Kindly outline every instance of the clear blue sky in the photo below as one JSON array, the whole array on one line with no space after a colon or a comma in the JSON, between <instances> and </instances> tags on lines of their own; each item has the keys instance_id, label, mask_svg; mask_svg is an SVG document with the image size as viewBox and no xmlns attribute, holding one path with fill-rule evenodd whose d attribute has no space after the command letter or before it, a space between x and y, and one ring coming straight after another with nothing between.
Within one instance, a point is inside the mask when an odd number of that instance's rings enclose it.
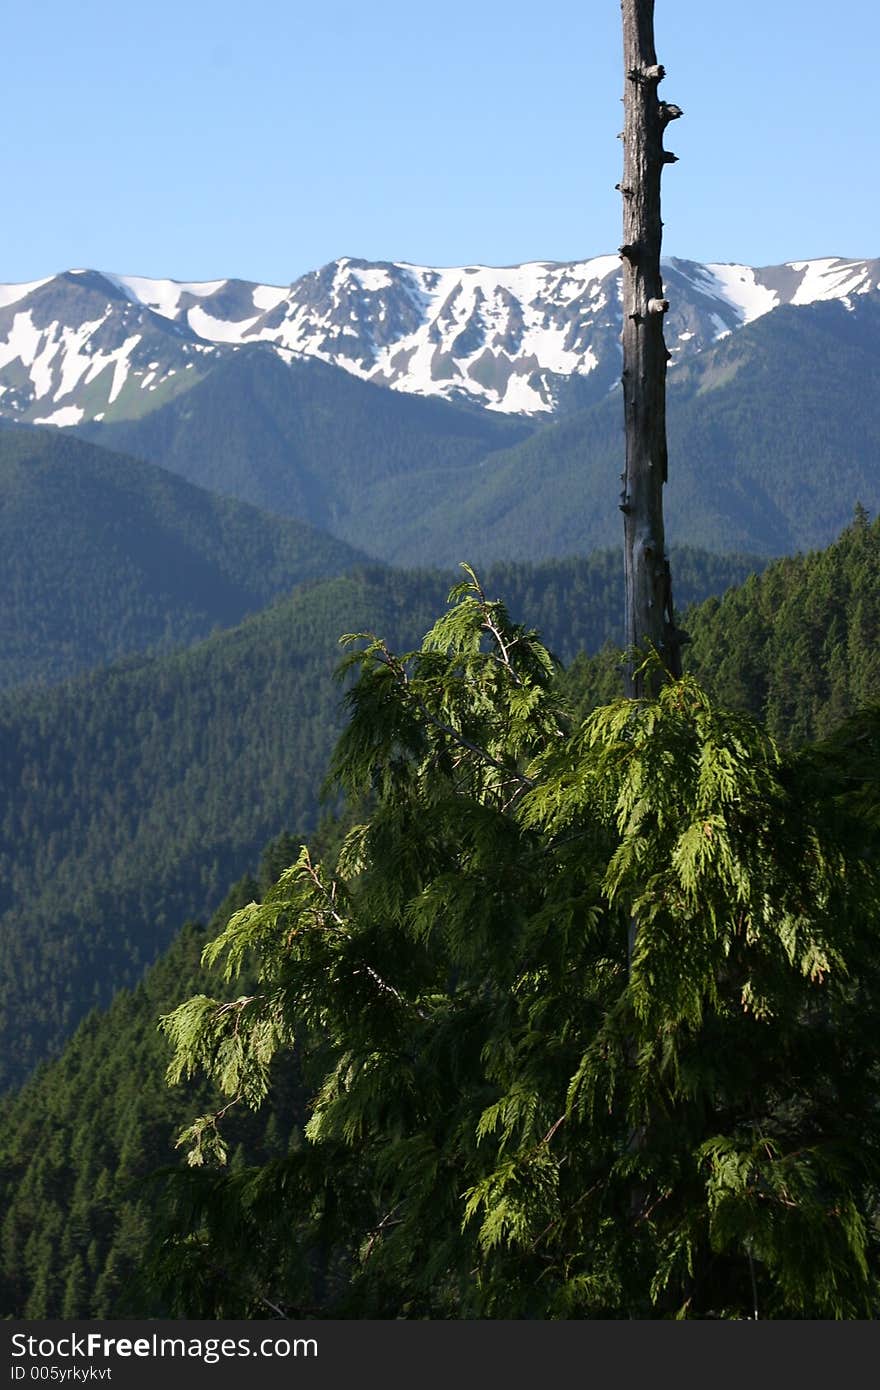
<instances>
[{"instance_id":1,"label":"clear blue sky","mask_svg":"<svg viewBox=\"0 0 880 1390\"><path fill-rule=\"evenodd\" d=\"M210 0L155 0L147 7L107 0L37 0L8 7L4 21L4 140L0 161L6 205L0 256L0 281L21 281L77 266L180 279L243 278L283 284L341 254L441 264L580 258L614 250L619 242L621 70L619 1L447 0L435 6L391 0ZM662 93L686 110L666 141L681 159L665 175L665 252L698 259L764 264L823 255L880 256L877 149L876 0L852 0L832 11L824 0L656 0L657 54L669 72Z\"/></svg>"}]
</instances>

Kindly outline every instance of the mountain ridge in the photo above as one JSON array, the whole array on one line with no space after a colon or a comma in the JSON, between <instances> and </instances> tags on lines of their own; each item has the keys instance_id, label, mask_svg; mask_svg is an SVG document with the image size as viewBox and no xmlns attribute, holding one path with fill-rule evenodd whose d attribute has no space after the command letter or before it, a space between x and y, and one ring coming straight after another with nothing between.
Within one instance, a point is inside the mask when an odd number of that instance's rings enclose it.
<instances>
[{"instance_id":1,"label":"mountain ridge","mask_svg":"<svg viewBox=\"0 0 880 1390\"><path fill-rule=\"evenodd\" d=\"M77 426L77 432L109 448L161 464L199 484L325 529L383 562L401 565L475 563L514 558L534 562L620 543L619 478L624 446L621 395L607 392L594 404L540 422L468 405L389 391L312 358L284 364L266 344L245 347L216 365L187 392L139 419ZM670 544L685 541L719 552L735 550L770 555L829 543L848 521L858 500L874 512L880 503L880 295L854 295L850 309L839 300L779 308L682 361L669 379L667 409L670 467L665 507Z\"/></svg>"},{"instance_id":2,"label":"mountain ridge","mask_svg":"<svg viewBox=\"0 0 880 1390\"><path fill-rule=\"evenodd\" d=\"M63 427L92 420L132 418L178 393L217 360L250 343L264 342L284 359L317 358L361 378L400 392L475 403L493 412L539 418L591 404L614 387L620 374L620 257L613 253L575 262L534 261L511 267L432 267L343 256L283 287L232 279L185 283L91 270L69 271L25 284L0 286L0 415ZM848 305L856 295L880 293L880 260L828 257L761 268L670 258L663 263L670 309L666 326L673 366L774 309L835 299Z\"/></svg>"}]
</instances>

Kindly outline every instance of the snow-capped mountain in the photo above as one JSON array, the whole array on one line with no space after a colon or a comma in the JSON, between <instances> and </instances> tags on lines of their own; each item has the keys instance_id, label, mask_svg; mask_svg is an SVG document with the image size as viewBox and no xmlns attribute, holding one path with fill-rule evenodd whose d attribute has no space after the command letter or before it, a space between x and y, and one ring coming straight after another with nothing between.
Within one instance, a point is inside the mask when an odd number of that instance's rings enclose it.
<instances>
[{"instance_id":1,"label":"snow-capped mountain","mask_svg":"<svg viewBox=\"0 0 880 1390\"><path fill-rule=\"evenodd\" d=\"M501 269L473 266L446 269L342 258L284 288L234 280L188 283L78 270L28 284L0 286L0 416L35 423L63 425L137 418L194 384L223 356L260 343L283 358L315 357L373 383L399 391L474 403L503 413L539 416L595 401L617 383L620 367L620 261L614 254L574 263L535 262ZM675 363L781 305L803 305L880 292L880 261L829 258L765 268L668 260L663 271L670 308L665 333Z\"/></svg>"}]
</instances>

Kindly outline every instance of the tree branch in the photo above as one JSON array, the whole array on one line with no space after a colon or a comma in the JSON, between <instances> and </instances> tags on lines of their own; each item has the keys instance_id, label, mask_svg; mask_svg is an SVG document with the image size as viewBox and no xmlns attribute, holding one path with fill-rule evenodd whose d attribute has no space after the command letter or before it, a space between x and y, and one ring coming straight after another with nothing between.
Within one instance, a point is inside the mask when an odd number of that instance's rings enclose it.
<instances>
[{"instance_id":1,"label":"tree branch","mask_svg":"<svg viewBox=\"0 0 880 1390\"><path fill-rule=\"evenodd\" d=\"M469 739L457 729L441 720L433 713L422 698L413 691L410 685L408 673L386 648L382 646L379 657L398 678L402 686L406 688L408 696L425 720L431 726L451 739L459 746L475 754L485 762L508 777L517 781L523 788L530 789L535 785L534 781L516 769L494 758L486 749Z\"/></svg>"}]
</instances>

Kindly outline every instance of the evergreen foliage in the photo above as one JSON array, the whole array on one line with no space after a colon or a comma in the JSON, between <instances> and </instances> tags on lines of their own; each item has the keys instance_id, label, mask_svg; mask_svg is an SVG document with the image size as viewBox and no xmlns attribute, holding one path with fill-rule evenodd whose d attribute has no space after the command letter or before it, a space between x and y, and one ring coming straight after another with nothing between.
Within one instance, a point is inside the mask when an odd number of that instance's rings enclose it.
<instances>
[{"instance_id":1,"label":"evergreen foliage","mask_svg":"<svg viewBox=\"0 0 880 1390\"><path fill-rule=\"evenodd\" d=\"M430 571L398 576L375 567L308 586L260 615L187 651L152 659L132 658L49 690L9 691L0 701L0 1089L23 1079L39 1059L57 1051L86 1011L110 999L115 988L133 984L186 918L203 919L281 826L314 827L319 788L339 725L339 692L333 681L339 630L376 623L401 645L417 641L450 580ZM537 569L508 567L504 576L516 612L531 604L560 655L599 645L617 626L618 559L606 555ZM690 553L685 561L697 594L742 578L750 567L746 559L719 560Z\"/></svg>"},{"instance_id":2,"label":"evergreen foliage","mask_svg":"<svg viewBox=\"0 0 880 1390\"><path fill-rule=\"evenodd\" d=\"M191 926L132 994L122 993L105 1013L90 1013L57 1061L43 1067L21 1092L0 1105L2 1171L0 1202L8 1226L2 1269L3 1309L20 1317L28 1305L56 1317L79 1298L85 1315L166 1315L172 1310L234 1315L251 1305L266 1315L262 1294L284 1288L301 1298L294 1306L313 1313L341 1307L351 1264L331 1256L331 1245L304 1266L301 1247L274 1224L281 1203L289 1200L288 1144L297 1134L296 1068L282 1058L266 1103L242 1130L229 1130L235 1108L223 1123L231 1147L228 1167L192 1169L172 1192L168 1224L178 1235L189 1228L191 1202L199 1237L165 1247L163 1283L121 1281L112 1301L104 1298L115 1269L140 1263L158 1192L145 1182L149 1173L172 1159L172 1130L219 1104L207 1088L166 1090L160 1076L168 1056L155 1031L155 1017L169 1012L185 993L222 991L218 973L198 978L195 961L206 936ZM755 648L759 662L772 657L773 612L791 615L810 611L809 594L820 570L828 576L819 591L842 594L844 610L876 602L877 529L863 518L827 554L775 565L766 577L767 595L785 593L785 601L776 605L755 585L742 617L756 606L765 614L769 639ZM823 786L848 799L870 840L878 825L876 777L866 776L872 737L861 719L840 727L823 748L799 759L804 776L815 759ZM516 612L540 611L562 646L562 618L553 593L584 606L593 588L562 564L553 570L546 590L540 571L505 570L491 581L518 594ZM581 707L575 722L620 691L620 668L615 654L578 662L557 678L559 702ZM852 683L837 690L838 709L844 714L858 705L857 675L873 650L858 645L870 630L864 625L831 624L834 641L817 645L816 661L852 675ZM258 884L246 879L215 919L211 934L226 922L229 908L260 898L299 855L303 834L278 836L264 852ZM337 860L343 827L330 824L308 836L313 855L331 867ZM78 929L85 935L119 920L118 901L127 901L126 878L115 897L108 891L107 918L91 913ZM687 616L696 650L719 621L717 602ZM217 667L229 688L234 659L249 664L254 681L262 668L240 633L233 653ZM266 685L246 713L259 733L261 709L280 724L285 712ZM152 928L145 904L162 901L161 885L140 860L145 936ZM273 661L283 662L286 645L271 638L263 619L252 633L257 642L270 642ZM296 767L290 761L275 823L290 822L284 799L295 788ZM40 1176L53 1143L57 1146L52 1200ZM324 622L342 624L346 609L316 611L312 642ZM707 646L708 679L728 648L721 633L714 648ZM824 626L818 606L800 640L816 641ZM325 1150L301 1145L299 1162L323 1164ZM181 798L169 791L165 812L172 835L180 830L172 815ZM123 1111L133 1116L124 1142L112 1139ZM124 1174L137 1163L135 1215L126 1212L134 1199ZM378 611L376 593L368 593L362 612L366 621ZM725 687L724 698L749 698L756 682L738 691ZM233 776L248 765L244 746L232 760ZM87 742L92 757L100 759L107 737ZM730 608L735 650L745 646ZM242 873L252 857L237 860L229 876ZM6 987L8 993L27 983L27 971ZM99 1168L84 1154L101 1145ZM324 1074L314 1064L309 1078L316 1087ZM413 594L400 579L405 603L413 605ZM615 565L609 557L607 582L613 589ZM134 1109L128 1100L134 1086L142 1099ZM71 793L61 787L54 795L60 805ZM94 970L112 971L106 954ZM682 564L677 561L677 591L682 593ZM244 993L256 990L254 978L242 982ZM185 1299L179 1296L179 1282L189 1282ZM108 1257L115 1250L109 1275L103 1276ZM75 703L59 707L71 719ZM298 626L288 607L289 632ZM234 783L224 795L235 804ZM41 805L35 793L29 816ZM157 839L150 853L165 853ZM398 620L389 612L387 632ZM829 578L838 569L846 582ZM863 1034L856 1023L851 1042ZM145 669L166 670L164 661Z\"/></svg>"},{"instance_id":3,"label":"evergreen foliage","mask_svg":"<svg viewBox=\"0 0 880 1390\"><path fill-rule=\"evenodd\" d=\"M758 713L773 736L791 745L830 734L847 715L877 699L880 688L880 516L872 522L860 505L852 524L834 545L821 552L788 558L775 563L758 579L752 578L718 598L711 598L686 620L693 641L686 654L690 666L720 700Z\"/></svg>"},{"instance_id":4,"label":"evergreen foliage","mask_svg":"<svg viewBox=\"0 0 880 1390\"><path fill-rule=\"evenodd\" d=\"M685 666L715 698L729 707L746 710L759 717L773 737L790 747L830 735L841 722L875 700L880 686L880 516L872 522L859 504L853 522L827 550L780 559L739 585L688 609L682 620L691 640L684 650ZM616 695L620 682L620 652L610 644L593 656L579 655L566 672L567 687L581 715Z\"/></svg>"},{"instance_id":5,"label":"evergreen foliage","mask_svg":"<svg viewBox=\"0 0 880 1390\"><path fill-rule=\"evenodd\" d=\"M175 1162L174 1135L193 1106L209 1104L211 1094L205 1085L169 1091L164 1081L169 1049L156 1028L156 1017L206 980L198 965L204 945L236 909L253 899L275 877L277 863L290 852L290 841L281 837L266 848L257 878L246 876L229 893L206 929L190 922L133 991L119 990L106 1012L92 1011L78 1027L58 1061L42 1066L17 1094L0 1099L0 1307L6 1316L46 1318L162 1316L165 1310L156 1293L143 1278L143 1254L151 1232L157 1193L155 1175ZM278 1072L271 1111L233 1121L232 1137L240 1156L265 1162L286 1152L303 1099L288 1077Z\"/></svg>"},{"instance_id":6,"label":"evergreen foliage","mask_svg":"<svg viewBox=\"0 0 880 1390\"><path fill-rule=\"evenodd\" d=\"M332 760L333 781L372 809L325 866L306 847L262 900L239 909L204 954L231 984L253 972L257 983L229 998L197 994L163 1021L176 1051L169 1078L211 1075L223 1099L183 1131L193 1172L172 1187L170 1229L157 1261L160 1285L177 1312L247 1316L268 1303L295 1315L406 1317L876 1317L880 1116L876 1104L880 995L878 836L880 718L865 714L827 750L788 758L751 717L718 707L691 676L664 686L655 700L617 701L572 722L550 653L469 575L418 649L401 656L367 633L348 640L357 680L347 697L351 717ZM272 1067L296 1054L315 1087L303 1146L271 1164L225 1170L224 1115L231 1106L259 1107L272 1088Z\"/></svg>"}]
</instances>

